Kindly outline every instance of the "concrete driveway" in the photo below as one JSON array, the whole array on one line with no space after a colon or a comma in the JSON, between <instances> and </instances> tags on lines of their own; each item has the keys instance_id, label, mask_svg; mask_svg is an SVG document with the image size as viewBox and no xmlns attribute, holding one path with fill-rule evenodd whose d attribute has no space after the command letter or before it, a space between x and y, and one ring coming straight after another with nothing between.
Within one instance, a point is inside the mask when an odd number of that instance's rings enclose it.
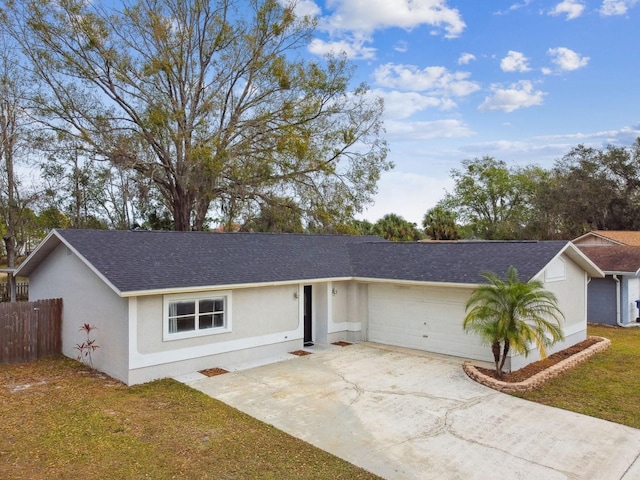
<instances>
[{"instance_id":1,"label":"concrete driveway","mask_svg":"<svg viewBox=\"0 0 640 480\"><path fill-rule=\"evenodd\" d=\"M364 343L323 351L294 359L189 382L191 386L244 412L365 469L389 479L573 479L640 480L640 430L529 402L496 392L473 382L462 372L460 360L411 350Z\"/></svg>"}]
</instances>

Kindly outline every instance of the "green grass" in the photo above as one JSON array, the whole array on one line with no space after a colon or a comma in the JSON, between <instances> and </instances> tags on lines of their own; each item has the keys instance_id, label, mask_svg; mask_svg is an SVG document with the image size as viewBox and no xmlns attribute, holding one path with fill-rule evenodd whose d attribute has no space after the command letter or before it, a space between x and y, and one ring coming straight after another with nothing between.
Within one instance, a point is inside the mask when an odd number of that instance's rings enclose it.
<instances>
[{"instance_id":1,"label":"green grass","mask_svg":"<svg viewBox=\"0 0 640 480\"><path fill-rule=\"evenodd\" d=\"M182 384L171 380L164 380L138 386L128 387L87 369L77 362L59 356L21 365L0 365L0 476L3 480L26 479L74 479L78 478L143 479L372 479L377 477L344 461L248 416ZM550 381L538 390L518 395L529 400L640 428L640 416L636 413L640 400L640 330L591 326L588 333L612 339L612 347L565 374Z\"/></svg>"},{"instance_id":2,"label":"green grass","mask_svg":"<svg viewBox=\"0 0 640 480\"><path fill-rule=\"evenodd\" d=\"M377 477L342 460L246 415L180 383L168 379L138 386L128 387L87 369L77 362L59 356L22 365L0 365L0 475L2 479L65 479L88 478L131 479L252 479L373 479Z\"/></svg>"},{"instance_id":3,"label":"green grass","mask_svg":"<svg viewBox=\"0 0 640 480\"><path fill-rule=\"evenodd\" d=\"M611 340L612 344L605 352L598 353L586 362L562 375L551 380L535 391L515 395L516 396L540 403L604 419L640 429L640 416L638 410L640 399L640 328L622 328L590 325L588 330L590 335L602 336Z\"/></svg>"}]
</instances>

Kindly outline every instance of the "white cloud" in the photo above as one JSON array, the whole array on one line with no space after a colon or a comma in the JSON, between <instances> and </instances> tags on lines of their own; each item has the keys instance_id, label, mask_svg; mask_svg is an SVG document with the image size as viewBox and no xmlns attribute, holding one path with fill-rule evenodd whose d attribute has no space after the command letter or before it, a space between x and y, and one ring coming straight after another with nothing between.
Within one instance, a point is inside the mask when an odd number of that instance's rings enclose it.
<instances>
[{"instance_id":1,"label":"white cloud","mask_svg":"<svg viewBox=\"0 0 640 480\"><path fill-rule=\"evenodd\" d=\"M476 56L472 54L466 52L461 54L457 61L458 65L464 65L468 64L472 61L476 60Z\"/></svg>"},{"instance_id":2,"label":"white cloud","mask_svg":"<svg viewBox=\"0 0 640 480\"><path fill-rule=\"evenodd\" d=\"M406 220L416 223L420 228L425 212L435 206L437 202L443 198L446 192L453 190L453 181L449 178L435 178L427 175L398 171L394 171L383 173L378 184L378 193L375 198L375 204L367 209L359 217L370 221L374 223L386 214L393 213L400 215ZM416 192L420 193L416 197Z\"/></svg>"},{"instance_id":3,"label":"white cloud","mask_svg":"<svg viewBox=\"0 0 640 480\"><path fill-rule=\"evenodd\" d=\"M400 41L395 44L394 49L395 50L401 53L404 53L408 51L409 50L409 46L407 42L405 41Z\"/></svg>"},{"instance_id":4,"label":"white cloud","mask_svg":"<svg viewBox=\"0 0 640 480\"><path fill-rule=\"evenodd\" d=\"M308 48L311 53L321 56L328 54L344 54L351 59L375 59L376 49L371 47L365 47L365 40L345 40L326 42L320 39L313 39Z\"/></svg>"},{"instance_id":5,"label":"white cloud","mask_svg":"<svg viewBox=\"0 0 640 480\"><path fill-rule=\"evenodd\" d=\"M509 50L507 56L502 59L500 63L501 69L506 72L526 72L531 70L528 64L528 59L520 52Z\"/></svg>"},{"instance_id":6,"label":"white cloud","mask_svg":"<svg viewBox=\"0 0 640 480\"><path fill-rule=\"evenodd\" d=\"M603 0L602 6L600 10L601 15L606 16L625 15L629 9L633 7L639 0Z\"/></svg>"},{"instance_id":7,"label":"white cloud","mask_svg":"<svg viewBox=\"0 0 640 480\"><path fill-rule=\"evenodd\" d=\"M586 66L591 57L582 56L570 49L563 47L559 47L557 48L550 48L547 53L552 57L552 62L562 71L573 71Z\"/></svg>"},{"instance_id":8,"label":"white cloud","mask_svg":"<svg viewBox=\"0 0 640 480\"><path fill-rule=\"evenodd\" d=\"M460 35L466 26L458 10L448 6L446 0L327 0L326 5L333 13L323 19L322 26L331 32L358 31L370 34L376 30L396 27L409 30L422 25L428 25L444 32L445 37L456 37Z\"/></svg>"},{"instance_id":9,"label":"white cloud","mask_svg":"<svg viewBox=\"0 0 640 480\"><path fill-rule=\"evenodd\" d=\"M580 132L565 134L538 136L534 139L546 142L554 142L563 141L572 146L575 146L575 143L588 144L596 146L605 146L611 144L619 144L628 145L634 142L640 135L640 125L625 126L617 130L608 130L592 132Z\"/></svg>"},{"instance_id":10,"label":"white cloud","mask_svg":"<svg viewBox=\"0 0 640 480\"><path fill-rule=\"evenodd\" d=\"M371 90L371 94L384 99L384 115L386 119L404 119L409 117L418 112L431 108L437 108L441 110L449 110L456 107L456 103L447 98L441 98L433 96L423 95L417 92L401 92L395 91L387 92L380 90Z\"/></svg>"},{"instance_id":11,"label":"white cloud","mask_svg":"<svg viewBox=\"0 0 640 480\"><path fill-rule=\"evenodd\" d=\"M413 65L404 65L389 63L378 66L374 72L374 77L377 85L407 91L429 91L439 95L460 97L468 95L480 89L479 85L475 82L468 80L470 74L466 72L450 72L444 67L437 66L427 67L422 70Z\"/></svg>"},{"instance_id":12,"label":"white cloud","mask_svg":"<svg viewBox=\"0 0 640 480\"><path fill-rule=\"evenodd\" d=\"M581 1L575 0L564 0L557 4L554 8L549 11L549 14L556 16L566 14L567 20L571 20L580 17L585 9L585 5Z\"/></svg>"},{"instance_id":13,"label":"white cloud","mask_svg":"<svg viewBox=\"0 0 640 480\"><path fill-rule=\"evenodd\" d=\"M386 137L389 140L402 141L416 141L466 137L475 135L474 131L461 121L456 119L419 122L385 121Z\"/></svg>"},{"instance_id":14,"label":"white cloud","mask_svg":"<svg viewBox=\"0 0 640 480\"><path fill-rule=\"evenodd\" d=\"M539 90L534 90L533 84L529 81L522 81L512 84L506 88L496 84L491 86L492 95L485 98L484 102L479 106L479 110L486 111L500 110L509 113L521 108L525 108L542 104L545 93Z\"/></svg>"},{"instance_id":15,"label":"white cloud","mask_svg":"<svg viewBox=\"0 0 640 480\"><path fill-rule=\"evenodd\" d=\"M508 13L512 11L515 11L528 6L531 2L533 0L524 0L524 2L520 3L515 3L510 6L509 7L506 11L500 11L496 12L496 15L503 15Z\"/></svg>"},{"instance_id":16,"label":"white cloud","mask_svg":"<svg viewBox=\"0 0 640 480\"><path fill-rule=\"evenodd\" d=\"M321 12L321 10L316 3L312 0L279 0L281 5L289 5L293 4L295 13L298 16L302 17L306 16L310 16L314 17L319 15Z\"/></svg>"}]
</instances>

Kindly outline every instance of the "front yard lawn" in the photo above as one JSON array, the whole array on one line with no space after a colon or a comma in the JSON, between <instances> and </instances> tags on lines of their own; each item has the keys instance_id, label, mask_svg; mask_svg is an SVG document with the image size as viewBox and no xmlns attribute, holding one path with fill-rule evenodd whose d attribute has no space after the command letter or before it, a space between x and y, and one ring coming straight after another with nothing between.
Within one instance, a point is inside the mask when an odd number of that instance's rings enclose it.
<instances>
[{"instance_id":1,"label":"front yard lawn","mask_svg":"<svg viewBox=\"0 0 640 480\"><path fill-rule=\"evenodd\" d=\"M163 380L129 388L74 361L59 356L25 364L0 366L0 475L1 479L73 479L77 478L166 479L296 479L303 478L326 479L373 479L378 477L244 414L182 384L171 380Z\"/></svg>"},{"instance_id":2,"label":"front yard lawn","mask_svg":"<svg viewBox=\"0 0 640 480\"><path fill-rule=\"evenodd\" d=\"M598 353L586 362L562 375L547 382L541 387L533 391L513 395L540 403L604 419L640 429L640 416L638 410L640 399L640 328L626 328L589 325L588 332L592 335L609 338L613 344L604 352Z\"/></svg>"}]
</instances>

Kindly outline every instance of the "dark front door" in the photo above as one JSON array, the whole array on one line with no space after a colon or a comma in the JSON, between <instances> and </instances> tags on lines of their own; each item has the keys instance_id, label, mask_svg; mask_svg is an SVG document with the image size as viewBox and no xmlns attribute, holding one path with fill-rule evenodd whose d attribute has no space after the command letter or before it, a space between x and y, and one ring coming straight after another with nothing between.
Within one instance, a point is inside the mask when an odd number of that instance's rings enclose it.
<instances>
[{"instance_id":1,"label":"dark front door","mask_svg":"<svg viewBox=\"0 0 640 480\"><path fill-rule=\"evenodd\" d=\"M312 332L312 286L308 285L309 286L304 286L304 345L307 346L313 345Z\"/></svg>"}]
</instances>

